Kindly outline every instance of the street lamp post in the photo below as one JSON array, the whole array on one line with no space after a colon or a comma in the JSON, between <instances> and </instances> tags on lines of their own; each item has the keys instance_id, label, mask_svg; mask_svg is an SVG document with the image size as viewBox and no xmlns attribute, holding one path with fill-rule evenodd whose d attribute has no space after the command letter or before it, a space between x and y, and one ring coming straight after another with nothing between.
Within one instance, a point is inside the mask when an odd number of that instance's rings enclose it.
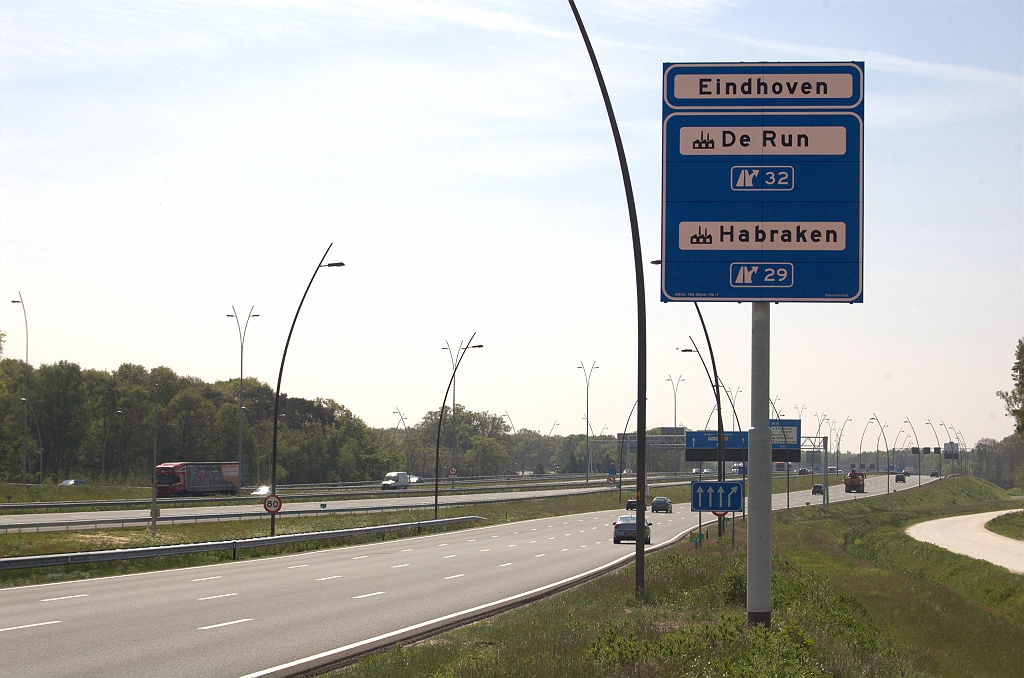
<instances>
[{"instance_id":1,"label":"street lamp post","mask_svg":"<svg viewBox=\"0 0 1024 678\"><path fill-rule=\"evenodd\" d=\"M238 401L239 407L238 459L239 477L239 494L242 494L243 477L242 479L243 457L243 398L244 362L244 343L247 332L248 323L251 318L259 317L259 314L252 314L254 306L251 307L243 327L234 306L232 304L232 314L227 314L227 317L235 318L240 342L240 376Z\"/></svg>"},{"instance_id":2,"label":"street lamp post","mask_svg":"<svg viewBox=\"0 0 1024 678\"><path fill-rule=\"evenodd\" d=\"M677 379L673 380L671 374L669 374L667 380L672 385L673 393L673 428L677 428L677 390L679 385L684 379L682 375L679 375Z\"/></svg>"},{"instance_id":3,"label":"street lamp post","mask_svg":"<svg viewBox=\"0 0 1024 678\"><path fill-rule=\"evenodd\" d=\"M457 364L468 348L479 348L483 345L470 346L470 345L463 346L461 340L457 351L453 352L449 343L446 340L446 346L441 349L449 352L453 373L451 385L452 400L453 404L452 411L452 467L456 467L456 456L457 438L456 417L457 413L456 406L456 393L455 388L456 384L454 378ZM455 485L455 479L453 475L452 480L452 488L454 491Z\"/></svg>"},{"instance_id":4,"label":"street lamp post","mask_svg":"<svg viewBox=\"0 0 1024 678\"><path fill-rule=\"evenodd\" d=\"M863 472L863 439L867 429L872 422L876 421L873 415L866 423L860 440L859 449L859 460L858 465Z\"/></svg>"},{"instance_id":5,"label":"street lamp post","mask_svg":"<svg viewBox=\"0 0 1024 678\"><path fill-rule=\"evenodd\" d=\"M725 476L725 462L724 458L725 442L724 426L721 403L721 383L717 371L717 367L708 331L698 304L694 302L695 307L703 329L713 369L710 372L692 337L690 339L693 349L676 349L682 352L695 352L700 359L711 384L714 394L717 412L718 434L717 446L718 469L717 478L719 482L724 482ZM724 535L724 516L718 518L717 523L718 539Z\"/></svg>"},{"instance_id":6,"label":"street lamp post","mask_svg":"<svg viewBox=\"0 0 1024 678\"><path fill-rule=\"evenodd\" d=\"M940 456L939 467L939 477L941 480L941 463L943 454L942 445L937 434L934 424L933 425L929 418L926 422L933 430L933 434L936 440L937 447L935 448ZM919 469L919 486L920 484L920 467Z\"/></svg>"},{"instance_id":7,"label":"street lamp post","mask_svg":"<svg viewBox=\"0 0 1024 678\"><path fill-rule=\"evenodd\" d=\"M884 435L884 428L886 428L888 424L880 424L880 435L886 447L887 453L887 467L886 471L887 487L887 495L890 490L890 479L891 475L889 472L889 448L886 437ZM880 422L876 414L872 413L877 422ZM876 457L877 455L877 443L876 445Z\"/></svg>"},{"instance_id":8,"label":"street lamp post","mask_svg":"<svg viewBox=\"0 0 1024 678\"><path fill-rule=\"evenodd\" d=\"M510 416L506 410L504 415L509 421L513 429L514 436L516 444L516 456L517 462L513 465L519 466L518 460L520 455L518 439L518 434L513 422ZM525 470L520 468L519 470Z\"/></svg>"},{"instance_id":9,"label":"street lamp post","mask_svg":"<svg viewBox=\"0 0 1024 678\"><path fill-rule=\"evenodd\" d=\"M407 460L406 467L406 472L411 472L411 451L408 428L404 416L400 411L400 410L396 405L396 410L392 413L398 414L401 422L405 430L407 445L406 443L407 452L406 456Z\"/></svg>"},{"instance_id":10,"label":"street lamp post","mask_svg":"<svg viewBox=\"0 0 1024 678\"><path fill-rule=\"evenodd\" d=\"M109 424L109 420L104 420L104 436L101 457L101 483L105 482L105 454L107 443ZM114 414L123 414L122 410L115 410Z\"/></svg>"},{"instance_id":11,"label":"street lamp post","mask_svg":"<svg viewBox=\"0 0 1024 678\"><path fill-rule=\"evenodd\" d=\"M39 449L40 466L39 477L39 483L42 484L43 480L43 445L42 443L40 426L35 412L30 400L31 399L23 398L21 400L25 401L32 415L37 431L37 441Z\"/></svg>"},{"instance_id":12,"label":"street lamp post","mask_svg":"<svg viewBox=\"0 0 1024 678\"><path fill-rule=\"evenodd\" d=\"M240 409L245 410L249 417L253 431L255 444L256 470L256 487L260 486L260 459L258 435L258 431L255 420L251 412L247 408L243 407Z\"/></svg>"},{"instance_id":13,"label":"street lamp post","mask_svg":"<svg viewBox=\"0 0 1024 678\"><path fill-rule=\"evenodd\" d=\"M20 304L22 308L25 328L25 349L24 382L23 415L23 464L22 481L23 485L27 484L28 448L28 413L29 391L29 337L26 306L23 300L20 290L18 293L19 299L11 302L15 304Z\"/></svg>"},{"instance_id":14,"label":"street lamp post","mask_svg":"<svg viewBox=\"0 0 1024 678\"><path fill-rule=\"evenodd\" d=\"M153 430L154 434L153 443L153 460L151 468L151 488L152 492L151 507L151 536L156 538L158 513L157 502L157 490L156 471L158 451L158 411L159 405L158 401L159 387L159 383L154 383L153 398Z\"/></svg>"},{"instance_id":15,"label":"street lamp post","mask_svg":"<svg viewBox=\"0 0 1024 678\"><path fill-rule=\"evenodd\" d=\"M914 436L915 442L915 446L917 446L919 454L917 462L918 464L919 486L920 484L920 474L923 458L923 452L920 448L920 444L912 423L908 417L906 417L904 422L910 426Z\"/></svg>"},{"instance_id":16,"label":"street lamp post","mask_svg":"<svg viewBox=\"0 0 1024 678\"><path fill-rule=\"evenodd\" d=\"M581 364L576 368L582 369L585 377L586 389L586 428L585 432L586 440L586 454L587 458L586 473L586 482L589 483L589 475L592 463L589 445L590 430L589 417L589 390L590 380L593 370L598 368L594 360L589 372L581 360Z\"/></svg>"},{"instance_id":17,"label":"street lamp post","mask_svg":"<svg viewBox=\"0 0 1024 678\"><path fill-rule=\"evenodd\" d=\"M346 265L342 262L323 263L333 244L331 242L313 273L299 304L288 334L282 357L275 395L274 418L271 458L271 494L276 494L276 471L280 391L284 368L288 350L296 322L306 297L317 274L322 267L341 267ZM275 536L275 513L271 513L270 522L270 536Z\"/></svg>"},{"instance_id":18,"label":"street lamp post","mask_svg":"<svg viewBox=\"0 0 1024 678\"><path fill-rule=\"evenodd\" d=\"M454 416L455 412L454 407L455 403L453 388L457 371L469 348L481 348L483 344L472 345L472 341L475 337L476 332L474 332L464 347L461 341L457 357L453 362L452 375L447 386L442 405L439 411L439 418L436 438L435 467L434 518L438 519L439 497L439 478L440 474L439 455L440 436L444 412L449 391L453 393L453 430L455 421ZM453 468L454 466L454 445L453 447ZM453 490L454 488L454 477L453 479Z\"/></svg>"}]
</instances>

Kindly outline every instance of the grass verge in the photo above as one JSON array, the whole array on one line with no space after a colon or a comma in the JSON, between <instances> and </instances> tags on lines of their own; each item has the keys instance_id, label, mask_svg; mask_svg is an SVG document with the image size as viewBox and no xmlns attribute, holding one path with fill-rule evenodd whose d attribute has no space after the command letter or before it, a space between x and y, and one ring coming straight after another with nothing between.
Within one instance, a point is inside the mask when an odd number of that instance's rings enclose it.
<instances>
[{"instance_id":1,"label":"grass verge","mask_svg":"<svg viewBox=\"0 0 1024 678\"><path fill-rule=\"evenodd\" d=\"M986 528L998 534L1019 540L1024 540L1024 512L1018 512L1016 513L999 516L986 524Z\"/></svg>"},{"instance_id":2,"label":"grass verge","mask_svg":"<svg viewBox=\"0 0 1024 678\"><path fill-rule=\"evenodd\" d=\"M363 678L414 676L605 676L873 676L1019 676L1024 660L1024 578L987 563L960 556L911 539L903 531L907 525L923 519L1021 506L998 488L978 479L958 478L872 500L833 504L828 510L811 506L774 515L773 626L771 630L745 628L745 526L737 524L737 547L731 548L727 538L700 551L684 543L648 558L645 598L635 599L631 567L572 590L409 647L399 646L328 675Z\"/></svg>"}]
</instances>

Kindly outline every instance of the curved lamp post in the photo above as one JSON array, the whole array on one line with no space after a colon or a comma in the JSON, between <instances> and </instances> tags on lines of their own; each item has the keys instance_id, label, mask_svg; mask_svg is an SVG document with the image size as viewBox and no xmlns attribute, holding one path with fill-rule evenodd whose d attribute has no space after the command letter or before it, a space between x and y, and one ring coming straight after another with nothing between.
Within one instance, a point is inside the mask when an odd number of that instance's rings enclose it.
<instances>
[{"instance_id":1,"label":"curved lamp post","mask_svg":"<svg viewBox=\"0 0 1024 678\"><path fill-rule=\"evenodd\" d=\"M923 457L923 450L920 449L920 445L918 437L912 423L908 417L906 417L904 422L910 426L915 440L915 444L918 448L919 453L917 462L918 464L919 486L920 484L920 474L922 465Z\"/></svg>"},{"instance_id":2,"label":"curved lamp post","mask_svg":"<svg viewBox=\"0 0 1024 678\"><path fill-rule=\"evenodd\" d=\"M435 467L434 518L436 520L438 516L439 492L439 478L440 474L439 457L439 449L441 428L443 421L444 410L446 405L448 394L452 389L458 369L469 348L478 348L483 346L482 344L478 345L471 345L476 333L474 332L466 343L465 348L461 348L462 346L461 341L457 360L453 361L453 368L452 375L447 386L439 416L436 440ZM454 397L453 400L453 430L455 421L454 416ZM454 446L453 448L453 467L454 465Z\"/></svg>"},{"instance_id":3,"label":"curved lamp post","mask_svg":"<svg viewBox=\"0 0 1024 678\"><path fill-rule=\"evenodd\" d=\"M681 374L674 380L669 373L667 380L672 386L673 392L673 428L677 428L677 390L680 383L685 379Z\"/></svg>"},{"instance_id":4,"label":"curved lamp post","mask_svg":"<svg viewBox=\"0 0 1024 678\"><path fill-rule=\"evenodd\" d=\"M107 443L109 424L109 420L105 418L104 425L104 436L101 457L101 483L105 482L105 455ZM123 414L123 410L115 410L114 414Z\"/></svg>"},{"instance_id":5,"label":"curved lamp post","mask_svg":"<svg viewBox=\"0 0 1024 678\"><path fill-rule=\"evenodd\" d=\"M509 421L513 429L514 436L516 444L516 457L518 461L520 455L518 438L518 434L513 422L510 416L506 410L504 415ZM519 465L517 461L516 463L517 467ZM519 470L524 470L523 468Z\"/></svg>"},{"instance_id":6,"label":"curved lamp post","mask_svg":"<svg viewBox=\"0 0 1024 678\"><path fill-rule=\"evenodd\" d=\"M23 438L24 442L23 453L23 462L22 481L23 485L27 484L28 432L28 413L29 391L29 336L26 306L23 300L22 293L18 291L19 300L11 300L15 304L20 304L22 308L25 328L25 353L24 376L23 419Z\"/></svg>"},{"instance_id":7,"label":"curved lamp post","mask_svg":"<svg viewBox=\"0 0 1024 678\"><path fill-rule=\"evenodd\" d=\"M887 485L887 495L890 490L890 479L891 475L889 472L889 447L884 433L884 429L888 424L880 424L880 435L886 447L887 455L887 467L886 471ZM877 423L880 422L875 413L872 413ZM876 449L877 451L877 444Z\"/></svg>"},{"instance_id":8,"label":"curved lamp post","mask_svg":"<svg viewBox=\"0 0 1024 678\"><path fill-rule=\"evenodd\" d=\"M480 345L470 345L467 343L464 347L461 340L457 351L453 352L449 343L446 340L446 346L441 349L449 352L453 373L451 384L451 390L453 403L452 416L452 466L455 467L456 457L457 438L456 417L457 414L455 388L456 384L454 379L458 361L460 361L466 350L473 348L480 348L484 346ZM454 491L455 485L455 480L453 476L452 481L452 488Z\"/></svg>"},{"instance_id":9,"label":"curved lamp post","mask_svg":"<svg viewBox=\"0 0 1024 678\"><path fill-rule=\"evenodd\" d=\"M396 405L396 410L392 413L398 414L401 422L405 430L407 446L407 452L406 456L407 458L406 471L411 473L411 450L408 427L404 415L400 411L400 410Z\"/></svg>"},{"instance_id":10,"label":"curved lamp post","mask_svg":"<svg viewBox=\"0 0 1024 678\"><path fill-rule=\"evenodd\" d=\"M256 483L257 487L260 486L260 458L259 449L258 432L255 420L251 412L247 408L243 407L239 409L245 410L250 420L254 435L256 458Z\"/></svg>"},{"instance_id":11,"label":"curved lamp post","mask_svg":"<svg viewBox=\"0 0 1024 678\"><path fill-rule=\"evenodd\" d=\"M275 394L274 419L271 458L271 494L276 494L276 473L280 393L284 367L288 350L296 322L306 297L317 274L321 268L330 267L341 267L346 265L342 262L323 263L333 244L331 242L313 273L299 304L288 334L281 361ZM275 513L271 513L270 522L270 535L275 536Z\"/></svg>"},{"instance_id":12,"label":"curved lamp post","mask_svg":"<svg viewBox=\"0 0 1024 678\"><path fill-rule=\"evenodd\" d=\"M586 389L586 428L585 432L586 436L586 448L587 462L585 478L587 483L589 483L589 474L591 469L592 463L591 455L589 445L589 440L591 431L589 421L589 390L590 380L593 370L599 368L594 360L589 371L586 368L582 360L581 363L577 368L582 369L585 377Z\"/></svg>"},{"instance_id":13,"label":"curved lamp post","mask_svg":"<svg viewBox=\"0 0 1024 678\"><path fill-rule=\"evenodd\" d=\"M636 207L625 153L608 92L592 45L574 0L568 0L588 52L599 87L601 91L617 152L627 205L631 232L635 278L637 315L637 493L646 492L646 396L647 354L645 289L641 243ZM644 541L637 538L635 552L635 594L642 597L644 590ZM640 527L645 523L645 500L638 502L636 518Z\"/></svg>"},{"instance_id":14,"label":"curved lamp post","mask_svg":"<svg viewBox=\"0 0 1024 678\"><path fill-rule=\"evenodd\" d=\"M235 318L240 342L240 377L238 403L239 405L239 431L238 435L239 439L238 454L239 476L239 494L242 494L242 479L243 443L243 391L244 369L244 343L247 332L248 323L251 318L259 317L259 314L252 314L254 306L251 307L243 327L234 306L232 304L232 314L227 314L227 317Z\"/></svg>"}]
</instances>

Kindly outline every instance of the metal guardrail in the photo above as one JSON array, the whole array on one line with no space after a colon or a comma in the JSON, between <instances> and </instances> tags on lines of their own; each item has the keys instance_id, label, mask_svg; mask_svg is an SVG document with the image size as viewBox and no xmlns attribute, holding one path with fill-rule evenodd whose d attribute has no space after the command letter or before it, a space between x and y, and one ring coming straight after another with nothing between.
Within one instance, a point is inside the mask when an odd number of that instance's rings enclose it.
<instances>
[{"instance_id":1,"label":"metal guardrail","mask_svg":"<svg viewBox=\"0 0 1024 678\"><path fill-rule=\"evenodd\" d=\"M57 531L53 528L65 528L65 531L86 526L98 527L102 525L119 526L147 524L152 523L149 516L121 518L102 518L56 522L32 523L12 523L0 524L0 532L34 530L38 532L44 530ZM282 510L277 513L278 518L285 516L295 517L350 513L363 513L408 510L427 509L433 507L433 501L416 504L401 504L370 506ZM179 523L262 519L270 516L265 511L260 510L242 513L197 514L173 516L159 516L156 521L173 525ZM547 499L553 497L510 496L505 498L446 502L439 504L443 508L464 507L518 501ZM575 496L612 491L617 486L605 485L581 491L565 496ZM89 511L81 515L92 515Z\"/></svg>"},{"instance_id":2,"label":"metal guardrail","mask_svg":"<svg viewBox=\"0 0 1024 678\"><path fill-rule=\"evenodd\" d=\"M237 549L276 545L316 540L382 533L449 525L484 520L476 515L463 517L326 531L224 541L149 547L4 558L0 559L0 570L8 570L37 567L89 563L231 550L234 558Z\"/></svg>"}]
</instances>

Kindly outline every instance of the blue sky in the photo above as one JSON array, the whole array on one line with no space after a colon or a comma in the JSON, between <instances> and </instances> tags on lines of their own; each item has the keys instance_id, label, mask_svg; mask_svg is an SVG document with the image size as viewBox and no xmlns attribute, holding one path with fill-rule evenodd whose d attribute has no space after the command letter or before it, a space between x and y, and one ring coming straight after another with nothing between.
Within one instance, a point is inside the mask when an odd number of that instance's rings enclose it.
<instances>
[{"instance_id":1,"label":"blue sky","mask_svg":"<svg viewBox=\"0 0 1024 678\"><path fill-rule=\"evenodd\" d=\"M257 306L246 349L247 373L273 383L294 308L327 243L346 267L320 273L300 318L285 374L284 390L297 396L331 396L375 426L394 425L396 405L414 420L439 405L451 367L441 346L476 334L485 347L468 355L458 382L458 401L473 409L510 413L517 426L565 434L583 431L584 391L579 361L599 364L591 385L591 425L621 431L635 396L635 303L629 227L615 153L596 82L567 4L560 2L366 2L87 3L3 4L0 18L0 287L28 302L33 365L65 359L108 370L130 361L214 380L237 376L238 342L229 307ZM935 443L925 420L956 425L970 441L1012 431L994 391L1009 387L1013 349L1024 332L1024 236L1022 232L1022 7L1015 2L643 2L581 0L579 6L595 44L619 120L636 191L645 259L657 258L660 247L661 70L663 61L865 61L865 303L773 305L772 388L787 415L803 404L806 428L820 415L850 422L842 447L854 446L873 411L896 433L909 416L923 445ZM679 423L701 428L711 410L711 391L695 358L674 351L701 332L691 304L660 304L655 266L647 274L649 329L649 425L672 425L670 374L685 376L678 398ZM749 422L750 307L736 304L703 304L722 377L738 394L740 419ZM15 305L0 316L8 355L24 355L23 321Z\"/></svg>"}]
</instances>

